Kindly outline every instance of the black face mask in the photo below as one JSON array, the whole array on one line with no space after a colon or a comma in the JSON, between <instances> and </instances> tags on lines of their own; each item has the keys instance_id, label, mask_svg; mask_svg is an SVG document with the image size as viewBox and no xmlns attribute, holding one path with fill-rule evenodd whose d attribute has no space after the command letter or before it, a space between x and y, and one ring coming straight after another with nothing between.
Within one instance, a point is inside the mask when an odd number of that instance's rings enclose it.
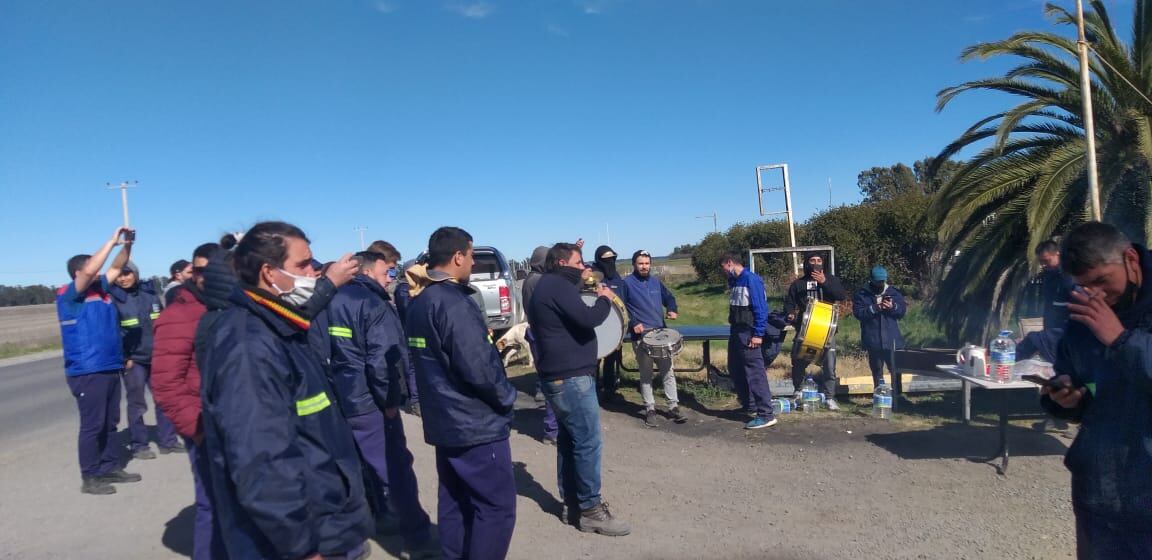
<instances>
[{"instance_id":1,"label":"black face mask","mask_svg":"<svg viewBox=\"0 0 1152 560\"><path fill-rule=\"evenodd\" d=\"M1128 270L1127 263L1125 263L1126 287L1124 292L1112 308L1118 315L1130 309L1135 304L1139 287L1132 281Z\"/></svg>"},{"instance_id":2,"label":"black face mask","mask_svg":"<svg viewBox=\"0 0 1152 560\"><path fill-rule=\"evenodd\" d=\"M582 282L582 269L579 269L566 266L562 266L557 271L557 273L575 285L580 285Z\"/></svg>"},{"instance_id":3,"label":"black face mask","mask_svg":"<svg viewBox=\"0 0 1152 560\"><path fill-rule=\"evenodd\" d=\"M885 283L871 283L870 288L873 293L878 295L882 293L885 289Z\"/></svg>"},{"instance_id":4,"label":"black face mask","mask_svg":"<svg viewBox=\"0 0 1152 560\"><path fill-rule=\"evenodd\" d=\"M821 264L810 264L812 272L822 272L823 270L823 265Z\"/></svg>"}]
</instances>

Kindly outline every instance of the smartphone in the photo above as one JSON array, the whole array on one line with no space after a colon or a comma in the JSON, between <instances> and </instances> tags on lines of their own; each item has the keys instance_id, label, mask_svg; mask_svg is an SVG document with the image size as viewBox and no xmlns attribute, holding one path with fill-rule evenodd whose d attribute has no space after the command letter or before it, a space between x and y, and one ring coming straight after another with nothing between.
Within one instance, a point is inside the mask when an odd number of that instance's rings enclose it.
<instances>
[{"instance_id":1,"label":"smartphone","mask_svg":"<svg viewBox=\"0 0 1152 560\"><path fill-rule=\"evenodd\" d=\"M123 237L124 242L134 242L136 235L135 230L128 230L124 232Z\"/></svg>"},{"instance_id":2,"label":"smartphone","mask_svg":"<svg viewBox=\"0 0 1152 560\"><path fill-rule=\"evenodd\" d=\"M1046 386L1050 388L1050 390L1055 391L1066 388L1073 388L1070 386L1058 383L1053 379L1047 378L1037 374L1026 374L1021 377L1022 380L1028 381L1042 386Z\"/></svg>"}]
</instances>

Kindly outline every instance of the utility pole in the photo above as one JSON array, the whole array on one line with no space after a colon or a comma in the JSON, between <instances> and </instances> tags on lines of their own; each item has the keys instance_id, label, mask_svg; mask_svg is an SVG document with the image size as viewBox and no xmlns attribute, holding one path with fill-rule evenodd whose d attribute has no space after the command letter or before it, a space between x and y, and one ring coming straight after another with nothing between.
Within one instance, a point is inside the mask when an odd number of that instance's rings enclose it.
<instances>
[{"instance_id":1,"label":"utility pole","mask_svg":"<svg viewBox=\"0 0 1152 560\"><path fill-rule=\"evenodd\" d=\"M828 208L831 209L833 204L832 191L832 182L830 176L828 179L828 189L829 199Z\"/></svg>"},{"instance_id":2,"label":"utility pole","mask_svg":"<svg viewBox=\"0 0 1152 560\"><path fill-rule=\"evenodd\" d=\"M127 189L135 187L138 183L138 181L133 180L131 181L123 181L117 185L113 185L112 183L106 183L106 188L110 190L117 189L121 190L121 197L123 217L123 227L130 227L127 194Z\"/></svg>"},{"instance_id":3,"label":"utility pole","mask_svg":"<svg viewBox=\"0 0 1152 560\"><path fill-rule=\"evenodd\" d=\"M362 251L366 250L364 234L367 228L363 226L359 226L353 229L359 233L360 249Z\"/></svg>"},{"instance_id":4,"label":"utility pole","mask_svg":"<svg viewBox=\"0 0 1152 560\"><path fill-rule=\"evenodd\" d=\"M697 219L701 219L712 218L714 226L713 232L718 234L718 216L716 210L712 214L708 215L696 216Z\"/></svg>"},{"instance_id":5,"label":"utility pole","mask_svg":"<svg viewBox=\"0 0 1152 560\"><path fill-rule=\"evenodd\" d=\"M1089 199L1092 216L1095 221L1101 221L1102 217L1100 205L1095 141L1093 108L1091 96L1091 83L1088 59L1088 44L1086 38L1082 0L1076 0L1078 38L1077 42L1079 54L1080 72L1080 82L1082 93L1082 99L1083 117L1087 148L1087 170L1089 190Z\"/></svg>"}]
</instances>

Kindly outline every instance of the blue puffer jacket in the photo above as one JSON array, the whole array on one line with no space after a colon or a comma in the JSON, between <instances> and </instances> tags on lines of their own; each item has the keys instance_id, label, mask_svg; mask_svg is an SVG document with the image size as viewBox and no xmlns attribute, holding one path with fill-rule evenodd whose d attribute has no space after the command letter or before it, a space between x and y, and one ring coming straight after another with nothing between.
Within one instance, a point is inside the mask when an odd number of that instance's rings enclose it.
<instances>
[{"instance_id":1,"label":"blue puffer jacket","mask_svg":"<svg viewBox=\"0 0 1152 560\"><path fill-rule=\"evenodd\" d=\"M1118 315L1127 332L1110 347L1105 348L1083 324L1071 320L1059 345L1054 369L1057 375L1070 375L1075 386L1089 388L1077 409L1064 409L1045 395L1041 400L1042 407L1054 416L1082 423L1077 435L1065 458L1065 464L1072 476L1072 504L1122 529L1146 531L1152 526L1152 257L1144 248L1137 246L1140 255L1144 281L1138 291L1135 305Z\"/></svg>"},{"instance_id":2,"label":"blue puffer jacket","mask_svg":"<svg viewBox=\"0 0 1152 560\"><path fill-rule=\"evenodd\" d=\"M856 293L853 299L853 315L861 322L861 346L864 350L875 351L890 351L894 344L897 349L904 349L905 343L897 321L907 313L907 304L902 292L891 286L887 286L879 296L868 287L863 288ZM893 308L889 310L882 310L877 302L877 297L892 297Z\"/></svg>"},{"instance_id":3,"label":"blue puffer jacket","mask_svg":"<svg viewBox=\"0 0 1152 560\"><path fill-rule=\"evenodd\" d=\"M124 366L117 311L108 292L109 286L105 276L100 274L83 293L78 293L74 281L60 288L57 293L56 304L61 333L66 376L77 376L110 371L120 371Z\"/></svg>"},{"instance_id":4,"label":"blue puffer jacket","mask_svg":"<svg viewBox=\"0 0 1152 560\"><path fill-rule=\"evenodd\" d=\"M153 348L153 321L158 318L162 307L161 300L155 293L150 283L138 283L128 290L112 284L110 291L118 312L123 344L123 351L126 358L141 364L150 364Z\"/></svg>"},{"instance_id":5,"label":"blue puffer jacket","mask_svg":"<svg viewBox=\"0 0 1152 560\"><path fill-rule=\"evenodd\" d=\"M490 340L483 314L470 295L476 290L449 280L448 276L438 270L429 270L428 275L429 285L409 301L406 328L411 355L416 366L425 440L430 445L448 447L467 447L508 439L516 391L508 380L498 352Z\"/></svg>"},{"instance_id":6,"label":"blue puffer jacket","mask_svg":"<svg viewBox=\"0 0 1152 560\"><path fill-rule=\"evenodd\" d=\"M324 340L329 362L329 374L335 394L345 417L358 416L386 408L400 407L403 403L403 373L407 370L409 359L407 346L397 313L390 303L388 294L377 282L363 275L358 275L340 289L327 307L312 323L313 334Z\"/></svg>"},{"instance_id":7,"label":"blue puffer jacket","mask_svg":"<svg viewBox=\"0 0 1152 560\"><path fill-rule=\"evenodd\" d=\"M230 558L304 558L316 553L333 554L346 552L363 543L373 532L373 521L366 503L358 453L349 428L338 407L333 406L324 368L307 340L308 321L269 293L249 288L232 296L232 307L219 311L200 361L202 377L203 426L212 482L214 514L220 519L221 535Z\"/></svg>"}]
</instances>

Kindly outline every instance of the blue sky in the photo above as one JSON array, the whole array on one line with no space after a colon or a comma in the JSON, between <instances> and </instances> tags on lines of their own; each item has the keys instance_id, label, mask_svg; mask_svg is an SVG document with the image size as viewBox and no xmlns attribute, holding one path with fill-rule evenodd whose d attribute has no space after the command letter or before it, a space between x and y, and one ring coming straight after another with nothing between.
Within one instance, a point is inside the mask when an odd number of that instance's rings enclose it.
<instances>
[{"instance_id":1,"label":"blue sky","mask_svg":"<svg viewBox=\"0 0 1152 560\"><path fill-rule=\"evenodd\" d=\"M1004 71L1005 61L959 63L965 45L1004 38L1018 29L1053 28L1035 0L896 1L500 0L445 2L433 0L225 2L4 0L0 7L0 284L62 283L66 258L97 249L120 221L119 197L104 184L134 178L140 186L129 193L133 224L140 231L135 259L146 275L160 274L200 243L268 218L300 224L322 260L359 248L356 226L366 226L368 239L390 239L408 257L416 255L437 225L458 225L514 258L524 258L536 245L584 237L591 246L608 241L623 255L641 247L661 254L710 232L715 211L722 227L758 219L754 170L757 164L788 162L798 220L828 205L830 179L834 204L857 202L856 175L863 169L931 156L975 120L1003 108L1010 97L967 95L935 114L935 94L946 86ZM1128 25L1130 2L1108 2L1122 29Z\"/></svg>"}]
</instances>

